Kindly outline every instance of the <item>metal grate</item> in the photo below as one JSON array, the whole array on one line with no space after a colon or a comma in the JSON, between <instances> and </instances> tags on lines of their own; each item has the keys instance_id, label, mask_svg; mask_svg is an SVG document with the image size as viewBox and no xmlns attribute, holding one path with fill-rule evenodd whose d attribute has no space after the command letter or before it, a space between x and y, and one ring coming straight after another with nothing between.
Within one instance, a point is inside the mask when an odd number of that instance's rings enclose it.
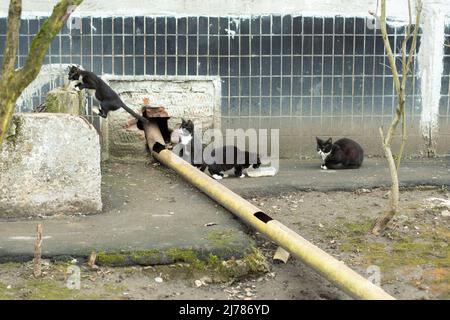
<instances>
[{"instance_id":1,"label":"metal grate","mask_svg":"<svg viewBox=\"0 0 450 320\"><path fill-rule=\"evenodd\" d=\"M309 121L316 121L319 128L315 134L327 131L330 125L345 129L347 122L353 127L352 135L372 135L365 126L376 127L391 119L395 106L395 97L392 79L379 30L374 28L371 18L345 17L316 17L267 15L247 17L109 17L105 18L83 17L78 28L68 29L66 25L52 43L45 63L76 63L98 74L133 75L177 75L220 76L222 80L222 126L275 127L296 129L286 134L294 136L297 128ZM18 66L23 65L32 37L45 19L22 20ZM419 82L414 82L408 100L408 114L413 123L418 122L421 107ZM404 27L390 28L388 30L390 43L398 49L404 36ZM5 19L0 19L0 47L3 42L6 25ZM448 89L445 96L448 115ZM443 82L448 84L448 76L443 76Z\"/></svg>"},{"instance_id":2,"label":"metal grate","mask_svg":"<svg viewBox=\"0 0 450 320\"><path fill-rule=\"evenodd\" d=\"M444 55L443 60L444 68L442 77L441 92L440 106L439 111L439 116L440 124L439 126L441 133L447 132L448 135L450 127L450 78L450 16L446 18L445 26L445 38L444 42L446 46L444 48Z\"/></svg>"}]
</instances>

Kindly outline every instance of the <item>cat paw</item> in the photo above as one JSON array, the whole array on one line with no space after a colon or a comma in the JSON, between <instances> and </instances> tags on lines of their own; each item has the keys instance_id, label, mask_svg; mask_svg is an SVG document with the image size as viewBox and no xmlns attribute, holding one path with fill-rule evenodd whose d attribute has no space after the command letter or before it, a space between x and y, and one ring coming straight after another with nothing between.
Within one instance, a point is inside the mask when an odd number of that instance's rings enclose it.
<instances>
[{"instance_id":1,"label":"cat paw","mask_svg":"<svg viewBox=\"0 0 450 320\"><path fill-rule=\"evenodd\" d=\"M240 178L244 178L245 176L245 174L242 174L238 177Z\"/></svg>"},{"instance_id":2,"label":"cat paw","mask_svg":"<svg viewBox=\"0 0 450 320\"><path fill-rule=\"evenodd\" d=\"M93 107L92 110L93 113L97 115L101 114L100 113L100 112L99 108Z\"/></svg>"},{"instance_id":3,"label":"cat paw","mask_svg":"<svg viewBox=\"0 0 450 320\"><path fill-rule=\"evenodd\" d=\"M230 176L227 174L223 174L223 178L226 178Z\"/></svg>"},{"instance_id":4,"label":"cat paw","mask_svg":"<svg viewBox=\"0 0 450 320\"><path fill-rule=\"evenodd\" d=\"M220 180L224 178L223 177L219 175L214 174L214 175L211 176L216 180Z\"/></svg>"},{"instance_id":5,"label":"cat paw","mask_svg":"<svg viewBox=\"0 0 450 320\"><path fill-rule=\"evenodd\" d=\"M325 166L327 165L321 165L321 169L325 170L329 169Z\"/></svg>"}]
</instances>

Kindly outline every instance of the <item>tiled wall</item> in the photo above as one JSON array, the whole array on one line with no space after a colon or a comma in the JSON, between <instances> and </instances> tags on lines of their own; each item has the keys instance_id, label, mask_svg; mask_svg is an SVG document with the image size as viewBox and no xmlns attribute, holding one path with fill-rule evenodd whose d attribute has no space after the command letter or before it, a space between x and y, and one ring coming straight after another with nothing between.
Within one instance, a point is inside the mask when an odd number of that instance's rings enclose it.
<instances>
[{"instance_id":1,"label":"tiled wall","mask_svg":"<svg viewBox=\"0 0 450 320\"><path fill-rule=\"evenodd\" d=\"M378 126L391 120L395 104L394 89L388 61L384 56L384 48L380 32L364 18L286 16L256 16L249 18L217 17L136 17L83 18L80 24L81 28L63 29L53 42L46 58L46 63L76 63L98 74L110 73L118 75L179 75L220 76L222 81L221 121L224 128L233 127L280 128L282 155L293 156L313 154L314 135L352 136L366 144L369 153L379 153ZM408 98L408 116L410 120L410 135L419 137L418 128L421 107L419 82L414 82ZM18 65L23 65L32 37L45 19L22 20ZM403 37L404 28L389 28L390 40L394 48L399 48ZM0 53L5 35L5 19L0 19Z\"/></svg>"},{"instance_id":2,"label":"tiled wall","mask_svg":"<svg viewBox=\"0 0 450 320\"><path fill-rule=\"evenodd\" d=\"M448 141L450 136L450 69L450 17L447 17L446 21L445 36L445 44L448 45L444 47L444 69L442 77L441 94L439 113L439 128L440 142L438 145L438 152L443 153L450 154L450 141Z\"/></svg>"}]
</instances>

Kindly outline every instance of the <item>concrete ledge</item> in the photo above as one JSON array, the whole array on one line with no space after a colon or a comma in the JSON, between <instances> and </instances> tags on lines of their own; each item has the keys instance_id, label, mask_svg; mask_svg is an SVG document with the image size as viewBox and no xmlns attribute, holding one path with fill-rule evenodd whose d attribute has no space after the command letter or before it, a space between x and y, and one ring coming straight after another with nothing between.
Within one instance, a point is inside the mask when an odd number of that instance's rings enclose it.
<instances>
[{"instance_id":1,"label":"concrete ledge","mask_svg":"<svg viewBox=\"0 0 450 320\"><path fill-rule=\"evenodd\" d=\"M255 245L253 239L247 235L247 228L230 213L205 195L191 186L176 174L161 166L147 166L141 163L104 163L102 178L102 195L104 207L102 214L86 216L71 216L43 219L32 219L24 221L0 221L0 262L11 261L26 261L33 258L36 223L43 223L43 236L42 257L58 260L70 258L87 259L93 250L99 253L98 260L99 264L120 266L134 264L164 264L195 257L206 261L211 253L224 261L231 258L242 258L251 252Z\"/></svg>"},{"instance_id":2,"label":"concrete ledge","mask_svg":"<svg viewBox=\"0 0 450 320\"><path fill-rule=\"evenodd\" d=\"M222 180L223 184L243 197L266 196L273 196L298 191L318 191L322 192L341 191L353 191L364 188L368 189L381 187L389 188L391 184L389 172L384 158L371 158L365 159L361 168L354 170L320 170L320 160L303 161L290 159L280 160L280 169L278 174L274 177L245 178L245 183L240 179L231 178ZM399 173L399 183L402 188L421 186L450 186L450 156L440 158L425 158L402 161Z\"/></svg>"},{"instance_id":3,"label":"concrete ledge","mask_svg":"<svg viewBox=\"0 0 450 320\"><path fill-rule=\"evenodd\" d=\"M101 191L100 152L99 136L93 126L81 117L67 114L52 114L48 113L20 114L14 116L0 155L0 218L39 216L43 215L88 214L102 210Z\"/></svg>"}]
</instances>

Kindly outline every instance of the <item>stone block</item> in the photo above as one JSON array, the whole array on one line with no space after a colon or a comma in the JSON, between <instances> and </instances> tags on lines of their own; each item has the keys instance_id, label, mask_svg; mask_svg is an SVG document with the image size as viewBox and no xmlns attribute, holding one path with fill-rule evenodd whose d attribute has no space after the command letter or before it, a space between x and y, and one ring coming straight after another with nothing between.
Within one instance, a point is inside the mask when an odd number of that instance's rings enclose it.
<instances>
[{"instance_id":1,"label":"stone block","mask_svg":"<svg viewBox=\"0 0 450 320\"><path fill-rule=\"evenodd\" d=\"M81 117L67 114L37 113L19 113L14 115L9 131L0 151L0 218L23 217L43 215L70 214L90 214L102 210L101 190L100 149L99 136L94 127Z\"/></svg>"}]
</instances>

